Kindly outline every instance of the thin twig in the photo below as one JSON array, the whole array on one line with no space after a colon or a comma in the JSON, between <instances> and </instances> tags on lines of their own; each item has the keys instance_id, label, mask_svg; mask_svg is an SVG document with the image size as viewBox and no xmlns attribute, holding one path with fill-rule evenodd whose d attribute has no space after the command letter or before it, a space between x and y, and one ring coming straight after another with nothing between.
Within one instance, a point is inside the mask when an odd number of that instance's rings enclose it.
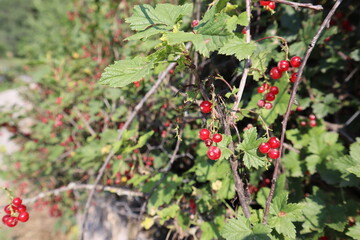
<instances>
[{"instance_id":1,"label":"thin twig","mask_svg":"<svg viewBox=\"0 0 360 240\"><path fill-rule=\"evenodd\" d=\"M62 193L62 192L66 192L70 190L92 190L94 186L95 185L87 184L80 184L72 182L65 186L59 188L44 192L42 192L31 198L29 198L23 199L23 203L28 204L34 203L35 202L40 199L55 195L58 195ZM128 196L137 197L142 197L144 193L138 192L137 192L123 188L114 187L108 186L99 185L95 187L98 190L114 193L120 196L124 195Z\"/></svg>"},{"instance_id":2,"label":"thin twig","mask_svg":"<svg viewBox=\"0 0 360 240\"><path fill-rule=\"evenodd\" d=\"M156 81L152 87L135 107L125 123L122 129L120 130L118 135L116 141L120 141L122 138L125 129L126 130L130 126L133 120L150 96L154 94L157 89L169 73L169 71L175 67L176 66L176 62L172 62L174 63L169 64L165 71L160 74L157 81ZM115 155L115 151L111 150L100 169L96 178L93 189L90 193L85 206L84 212L84 216L81 231L80 240L84 240L84 235L87 217L88 217L88 211L96 189L96 187L100 181L108 164L113 156ZM188 49L190 46L190 42L186 47Z\"/></svg>"},{"instance_id":3,"label":"thin twig","mask_svg":"<svg viewBox=\"0 0 360 240\"><path fill-rule=\"evenodd\" d=\"M319 11L324 9L323 8L321 5L314 5L310 3L303 3L293 2L285 0L271 0L274 2L288 5L292 7L293 7L298 10L300 8L307 8Z\"/></svg>"},{"instance_id":4,"label":"thin twig","mask_svg":"<svg viewBox=\"0 0 360 240\"><path fill-rule=\"evenodd\" d=\"M240 81L239 90L236 96L236 101L233 107L231 115L234 117L241 101L246 82L251 65L250 55L245 61L245 68L242 77ZM251 34L250 30L251 16L251 0L246 0L246 9L248 21L248 26L246 26L246 42L249 43L251 42Z\"/></svg>"},{"instance_id":5,"label":"thin twig","mask_svg":"<svg viewBox=\"0 0 360 240\"><path fill-rule=\"evenodd\" d=\"M86 128L88 131L92 136L96 136L96 132L94 130L90 125L89 123L77 108L75 107L74 109L77 114L81 119L84 123Z\"/></svg>"},{"instance_id":6,"label":"thin twig","mask_svg":"<svg viewBox=\"0 0 360 240\"><path fill-rule=\"evenodd\" d=\"M292 105L296 97L296 93L306 64L320 36L329 22L331 18L342 1L343 0L337 0L329 13L322 23L320 27L310 43L307 51L298 72L296 80L293 87L288 105L284 118L282 122L282 130L280 142L281 143L279 152L281 153L283 152L285 135L287 124L290 114ZM266 206L263 219L263 224L267 224L267 221L271 202L274 194L275 188L276 183L280 168L281 156L275 160L275 164L270 192L266 202Z\"/></svg>"}]
</instances>

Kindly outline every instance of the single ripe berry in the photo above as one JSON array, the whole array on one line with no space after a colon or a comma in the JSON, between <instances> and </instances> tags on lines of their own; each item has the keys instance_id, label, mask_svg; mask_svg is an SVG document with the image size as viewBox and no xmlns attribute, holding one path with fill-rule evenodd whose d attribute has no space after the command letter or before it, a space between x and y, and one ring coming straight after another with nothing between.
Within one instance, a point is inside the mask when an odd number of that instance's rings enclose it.
<instances>
[{"instance_id":1,"label":"single ripe berry","mask_svg":"<svg viewBox=\"0 0 360 240\"><path fill-rule=\"evenodd\" d=\"M281 78L282 74L282 71L279 70L278 67L273 67L270 71L270 77L275 80Z\"/></svg>"},{"instance_id":2,"label":"single ripe berry","mask_svg":"<svg viewBox=\"0 0 360 240\"><path fill-rule=\"evenodd\" d=\"M3 223L6 225L8 220L11 216L12 215L4 215L2 219Z\"/></svg>"},{"instance_id":3,"label":"single ripe berry","mask_svg":"<svg viewBox=\"0 0 360 240\"><path fill-rule=\"evenodd\" d=\"M280 154L280 153L278 149L270 149L270 150L267 155L268 157L272 159L276 159L279 158Z\"/></svg>"},{"instance_id":4,"label":"single ripe berry","mask_svg":"<svg viewBox=\"0 0 360 240\"><path fill-rule=\"evenodd\" d=\"M193 28L197 26L199 23L199 21L197 20L193 20L191 24L191 25Z\"/></svg>"},{"instance_id":5,"label":"single ripe berry","mask_svg":"<svg viewBox=\"0 0 360 240\"><path fill-rule=\"evenodd\" d=\"M306 121L302 121L301 120L300 125L304 127L305 126L307 125Z\"/></svg>"},{"instance_id":6,"label":"single ripe berry","mask_svg":"<svg viewBox=\"0 0 360 240\"><path fill-rule=\"evenodd\" d=\"M269 144L271 148L279 148L280 146L280 141L279 139L275 137L271 137L268 141Z\"/></svg>"},{"instance_id":7,"label":"single ripe berry","mask_svg":"<svg viewBox=\"0 0 360 240\"><path fill-rule=\"evenodd\" d=\"M7 220L6 225L10 227L15 227L17 225L18 221L19 220L15 217L9 217Z\"/></svg>"},{"instance_id":8,"label":"single ripe berry","mask_svg":"<svg viewBox=\"0 0 360 240\"><path fill-rule=\"evenodd\" d=\"M288 61L284 60L283 60L279 62L278 63L278 68L280 71L284 71L283 72L288 70L289 69L289 65L290 65Z\"/></svg>"},{"instance_id":9,"label":"single ripe berry","mask_svg":"<svg viewBox=\"0 0 360 240\"><path fill-rule=\"evenodd\" d=\"M21 205L17 207L17 210L20 214L22 212L26 212L27 208L25 205Z\"/></svg>"},{"instance_id":10,"label":"single ripe berry","mask_svg":"<svg viewBox=\"0 0 360 240\"><path fill-rule=\"evenodd\" d=\"M309 126L312 127L318 126L317 125L317 124L316 120L310 120L309 122Z\"/></svg>"},{"instance_id":11,"label":"single ripe berry","mask_svg":"<svg viewBox=\"0 0 360 240\"><path fill-rule=\"evenodd\" d=\"M29 219L29 213L27 212L22 212L17 216L19 217L17 217L19 221L23 222L27 222Z\"/></svg>"},{"instance_id":12,"label":"single ripe berry","mask_svg":"<svg viewBox=\"0 0 360 240\"><path fill-rule=\"evenodd\" d=\"M213 142L213 140L211 139L208 139L204 140L204 142L206 146L207 147L208 147L212 146Z\"/></svg>"},{"instance_id":13,"label":"single ripe berry","mask_svg":"<svg viewBox=\"0 0 360 240\"><path fill-rule=\"evenodd\" d=\"M271 2L270 0L270 3L268 5L269 8L273 10L274 10L276 6L275 2Z\"/></svg>"},{"instance_id":14,"label":"single ripe berry","mask_svg":"<svg viewBox=\"0 0 360 240\"><path fill-rule=\"evenodd\" d=\"M274 86L272 86L269 91L269 92L275 94L273 95L277 95L279 92L279 91L278 87Z\"/></svg>"},{"instance_id":15,"label":"single ripe berry","mask_svg":"<svg viewBox=\"0 0 360 240\"><path fill-rule=\"evenodd\" d=\"M272 103L268 102L266 102L264 107L266 108L264 109L269 109L267 110L272 109L273 106Z\"/></svg>"},{"instance_id":16,"label":"single ripe berry","mask_svg":"<svg viewBox=\"0 0 360 240\"><path fill-rule=\"evenodd\" d=\"M174 69L170 69L169 72L170 75L174 74Z\"/></svg>"},{"instance_id":17,"label":"single ripe berry","mask_svg":"<svg viewBox=\"0 0 360 240\"><path fill-rule=\"evenodd\" d=\"M292 67L296 68L300 66L302 61L300 57L296 56L295 56L291 58L290 63Z\"/></svg>"},{"instance_id":18,"label":"single ripe berry","mask_svg":"<svg viewBox=\"0 0 360 240\"><path fill-rule=\"evenodd\" d=\"M199 136L201 140L205 141L205 140L210 138L210 131L207 129L201 129L199 132Z\"/></svg>"},{"instance_id":19,"label":"single ripe berry","mask_svg":"<svg viewBox=\"0 0 360 240\"><path fill-rule=\"evenodd\" d=\"M310 120L316 120L316 116L314 114L310 114L309 117Z\"/></svg>"},{"instance_id":20,"label":"single ripe berry","mask_svg":"<svg viewBox=\"0 0 360 240\"><path fill-rule=\"evenodd\" d=\"M266 94L265 97L266 101L274 101L275 99L275 94L274 94L270 92Z\"/></svg>"},{"instance_id":21,"label":"single ripe berry","mask_svg":"<svg viewBox=\"0 0 360 240\"><path fill-rule=\"evenodd\" d=\"M257 103L258 106L260 107L264 107L266 103L264 100L259 100Z\"/></svg>"},{"instance_id":22,"label":"single ripe berry","mask_svg":"<svg viewBox=\"0 0 360 240\"><path fill-rule=\"evenodd\" d=\"M215 146L211 146L211 148L210 146L207 153L208 157L212 160L216 160L219 159L221 155L221 151L220 148L219 148Z\"/></svg>"},{"instance_id":23,"label":"single ripe berry","mask_svg":"<svg viewBox=\"0 0 360 240\"><path fill-rule=\"evenodd\" d=\"M222 141L222 135L218 133L216 134L214 134L212 139L213 139L214 142L218 143Z\"/></svg>"},{"instance_id":24,"label":"single ripe berry","mask_svg":"<svg viewBox=\"0 0 360 240\"><path fill-rule=\"evenodd\" d=\"M292 83L295 83L297 76L297 72L293 72L295 73L292 73L290 80Z\"/></svg>"},{"instance_id":25,"label":"single ripe berry","mask_svg":"<svg viewBox=\"0 0 360 240\"><path fill-rule=\"evenodd\" d=\"M201 101L200 108L201 112L205 114L211 112L212 107L212 103L208 101L203 101L202 103Z\"/></svg>"},{"instance_id":26,"label":"single ripe berry","mask_svg":"<svg viewBox=\"0 0 360 240\"><path fill-rule=\"evenodd\" d=\"M265 83L262 85L266 91L267 90L271 87L270 86L268 83Z\"/></svg>"},{"instance_id":27,"label":"single ripe berry","mask_svg":"<svg viewBox=\"0 0 360 240\"><path fill-rule=\"evenodd\" d=\"M264 86L259 86L257 89L258 94L259 93L263 93L265 90Z\"/></svg>"},{"instance_id":28,"label":"single ripe berry","mask_svg":"<svg viewBox=\"0 0 360 240\"><path fill-rule=\"evenodd\" d=\"M268 153L271 148L269 143L263 143L259 145L258 149L261 153L265 154Z\"/></svg>"},{"instance_id":29,"label":"single ripe berry","mask_svg":"<svg viewBox=\"0 0 360 240\"><path fill-rule=\"evenodd\" d=\"M10 214L11 214L11 211L16 212L17 211L17 207L10 204L8 206L7 204L4 208L5 213Z\"/></svg>"},{"instance_id":30,"label":"single ripe berry","mask_svg":"<svg viewBox=\"0 0 360 240\"><path fill-rule=\"evenodd\" d=\"M22 199L18 197L14 198L12 202L14 204L12 205L19 206L22 204Z\"/></svg>"},{"instance_id":31,"label":"single ripe berry","mask_svg":"<svg viewBox=\"0 0 360 240\"><path fill-rule=\"evenodd\" d=\"M260 5L262 6L266 6L269 5L270 1L260 1Z\"/></svg>"}]
</instances>

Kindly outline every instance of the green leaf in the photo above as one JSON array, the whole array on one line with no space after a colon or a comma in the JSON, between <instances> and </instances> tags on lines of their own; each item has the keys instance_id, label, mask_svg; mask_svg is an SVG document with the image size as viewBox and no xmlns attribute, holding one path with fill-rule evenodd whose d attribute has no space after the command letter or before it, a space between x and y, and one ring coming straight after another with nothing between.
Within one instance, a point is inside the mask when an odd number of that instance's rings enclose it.
<instances>
[{"instance_id":1,"label":"green leaf","mask_svg":"<svg viewBox=\"0 0 360 240\"><path fill-rule=\"evenodd\" d=\"M249 128L251 129L245 131L244 134L243 138L244 140L239 144L237 149L243 151L244 153L243 160L246 167L250 169L252 167L257 169L266 165L266 158L267 157L258 155L258 147L262 142L266 142L264 138L261 138L257 139L257 132L256 128Z\"/></svg>"},{"instance_id":2,"label":"green leaf","mask_svg":"<svg viewBox=\"0 0 360 240\"><path fill-rule=\"evenodd\" d=\"M168 207L163 209L157 213L158 215L161 219L160 224L164 224L165 221L171 218L174 218L177 214L180 209L179 205L175 204L172 205Z\"/></svg>"},{"instance_id":3,"label":"green leaf","mask_svg":"<svg viewBox=\"0 0 360 240\"><path fill-rule=\"evenodd\" d=\"M219 49L219 53L222 54L231 56L234 55L240 61L252 55L256 48L256 45L253 43L246 43L245 40L241 39L237 37L233 37L235 38L230 39L224 46Z\"/></svg>"},{"instance_id":4,"label":"green leaf","mask_svg":"<svg viewBox=\"0 0 360 240\"><path fill-rule=\"evenodd\" d=\"M268 63L268 59L267 58L270 53L270 51L264 50L262 51L253 53L252 57L251 55L252 65L252 69L258 69L250 72L253 77L255 80L259 80L263 75L265 72L267 68Z\"/></svg>"},{"instance_id":5,"label":"green leaf","mask_svg":"<svg viewBox=\"0 0 360 240\"><path fill-rule=\"evenodd\" d=\"M132 30L141 31L146 29L150 27L157 29L161 32L165 28L170 29L184 16L190 16L192 12L193 4L185 4L180 6L169 4L157 4L155 8L147 4L143 5L139 5L134 7L133 15L125 20L128 23L130 23L130 27Z\"/></svg>"},{"instance_id":6,"label":"green leaf","mask_svg":"<svg viewBox=\"0 0 360 240\"><path fill-rule=\"evenodd\" d=\"M272 231L271 230L268 226L261 224L257 224L252 227L249 220L242 216L238 216L238 218L236 219L229 219L227 223L225 225L221 233L222 236L227 240L238 240L242 239L251 240L269 240L271 239L268 234Z\"/></svg>"},{"instance_id":7,"label":"green leaf","mask_svg":"<svg viewBox=\"0 0 360 240\"><path fill-rule=\"evenodd\" d=\"M99 83L103 85L107 85L111 87L123 87L133 82L140 80L146 76L151 74L151 70L155 67L154 66L153 62L148 62L145 57L136 57L131 60L121 60L117 61L113 64L106 67L100 79Z\"/></svg>"},{"instance_id":8,"label":"green leaf","mask_svg":"<svg viewBox=\"0 0 360 240\"><path fill-rule=\"evenodd\" d=\"M302 177L303 175L303 162L300 161L300 155L297 153L292 151L285 155L283 159L282 160L282 164L283 162L286 171L288 171L288 175L292 177Z\"/></svg>"},{"instance_id":9,"label":"green leaf","mask_svg":"<svg viewBox=\"0 0 360 240\"><path fill-rule=\"evenodd\" d=\"M358 239L360 235L360 224L357 224L349 228L348 232L346 232L346 235L352 237L354 239Z\"/></svg>"},{"instance_id":10,"label":"green leaf","mask_svg":"<svg viewBox=\"0 0 360 240\"><path fill-rule=\"evenodd\" d=\"M187 32L178 32L168 33L164 34L165 39L167 39L170 45L189 41L193 42L195 49L205 56L209 58L210 52L217 50L226 44L226 43L234 34L223 28L226 22L229 17L227 14L220 14L213 18L212 18L205 22L201 21L196 29L196 34Z\"/></svg>"},{"instance_id":11,"label":"green leaf","mask_svg":"<svg viewBox=\"0 0 360 240\"><path fill-rule=\"evenodd\" d=\"M298 220L302 215L302 205L298 204L287 204L288 197L288 193L283 192L279 194L274 198L272 203L270 207L270 212L273 216L270 218L269 222L270 226L273 226L279 234L283 234L291 238L291 239L295 239L296 234L295 225L291 222Z\"/></svg>"}]
</instances>

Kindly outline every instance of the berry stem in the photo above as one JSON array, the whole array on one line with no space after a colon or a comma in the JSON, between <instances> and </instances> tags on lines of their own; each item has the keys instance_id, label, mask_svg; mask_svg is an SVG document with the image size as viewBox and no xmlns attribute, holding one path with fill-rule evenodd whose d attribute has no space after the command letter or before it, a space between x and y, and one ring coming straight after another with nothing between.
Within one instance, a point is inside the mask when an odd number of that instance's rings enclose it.
<instances>
[{"instance_id":1,"label":"berry stem","mask_svg":"<svg viewBox=\"0 0 360 240\"><path fill-rule=\"evenodd\" d=\"M264 37L254 41L257 42L268 39L277 38L275 39L280 39L284 45L284 50L286 55L285 56L285 60L287 60L288 62L289 58L289 49L287 41L285 38L278 36L267 36L269 37Z\"/></svg>"}]
</instances>

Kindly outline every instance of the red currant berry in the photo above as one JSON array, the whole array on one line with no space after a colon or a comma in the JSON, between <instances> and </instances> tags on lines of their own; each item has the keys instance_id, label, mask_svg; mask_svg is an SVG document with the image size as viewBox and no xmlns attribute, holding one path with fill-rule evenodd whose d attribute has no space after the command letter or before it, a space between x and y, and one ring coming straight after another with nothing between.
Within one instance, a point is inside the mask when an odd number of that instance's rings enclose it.
<instances>
[{"instance_id":1,"label":"red currant berry","mask_svg":"<svg viewBox=\"0 0 360 240\"><path fill-rule=\"evenodd\" d=\"M174 69L170 69L169 72L170 75L174 74Z\"/></svg>"},{"instance_id":2,"label":"red currant berry","mask_svg":"<svg viewBox=\"0 0 360 240\"><path fill-rule=\"evenodd\" d=\"M191 24L191 25L193 28L197 26L199 23L199 21L197 20L193 20Z\"/></svg>"},{"instance_id":3,"label":"red currant berry","mask_svg":"<svg viewBox=\"0 0 360 240\"><path fill-rule=\"evenodd\" d=\"M303 110L301 106L298 106L296 109L296 111L302 111Z\"/></svg>"},{"instance_id":4,"label":"red currant berry","mask_svg":"<svg viewBox=\"0 0 360 240\"><path fill-rule=\"evenodd\" d=\"M216 134L214 134L212 139L213 139L214 142L218 143L222 141L222 135L218 133Z\"/></svg>"},{"instance_id":5,"label":"red currant berry","mask_svg":"<svg viewBox=\"0 0 360 240\"><path fill-rule=\"evenodd\" d=\"M268 141L269 144L271 148L279 148L280 146L280 141L279 139L275 137L271 137Z\"/></svg>"},{"instance_id":6,"label":"red currant berry","mask_svg":"<svg viewBox=\"0 0 360 240\"><path fill-rule=\"evenodd\" d=\"M260 1L260 5L262 6L266 6L269 5L270 1Z\"/></svg>"},{"instance_id":7,"label":"red currant berry","mask_svg":"<svg viewBox=\"0 0 360 240\"><path fill-rule=\"evenodd\" d=\"M209 147L207 154L207 155L211 160L215 160L219 159L221 155L221 151L220 148L219 148L215 146L210 146L212 147Z\"/></svg>"},{"instance_id":8,"label":"red currant berry","mask_svg":"<svg viewBox=\"0 0 360 240\"><path fill-rule=\"evenodd\" d=\"M265 154L269 152L270 148L271 148L269 143L263 143L259 145L258 149L261 153Z\"/></svg>"},{"instance_id":9,"label":"red currant berry","mask_svg":"<svg viewBox=\"0 0 360 240\"><path fill-rule=\"evenodd\" d=\"M258 94L259 93L263 93L265 90L264 86L259 86L257 89Z\"/></svg>"},{"instance_id":10,"label":"red currant berry","mask_svg":"<svg viewBox=\"0 0 360 240\"><path fill-rule=\"evenodd\" d=\"M27 208L25 205L21 205L17 207L17 210L20 214L22 212L26 212Z\"/></svg>"},{"instance_id":11,"label":"red currant berry","mask_svg":"<svg viewBox=\"0 0 360 240\"><path fill-rule=\"evenodd\" d=\"M19 221L23 222L27 222L29 219L29 213L27 212L22 212L17 216L19 217L17 217Z\"/></svg>"},{"instance_id":12,"label":"red currant berry","mask_svg":"<svg viewBox=\"0 0 360 240\"><path fill-rule=\"evenodd\" d=\"M310 114L309 117L310 120L316 120L316 116L314 114Z\"/></svg>"},{"instance_id":13,"label":"red currant berry","mask_svg":"<svg viewBox=\"0 0 360 240\"><path fill-rule=\"evenodd\" d=\"M302 61L300 57L296 56L295 56L291 58L290 63L292 67L296 68L300 66Z\"/></svg>"},{"instance_id":14,"label":"red currant berry","mask_svg":"<svg viewBox=\"0 0 360 240\"><path fill-rule=\"evenodd\" d=\"M19 206L22 204L22 199L18 197L14 198L12 202L14 204L12 205Z\"/></svg>"},{"instance_id":15,"label":"red currant berry","mask_svg":"<svg viewBox=\"0 0 360 240\"><path fill-rule=\"evenodd\" d=\"M284 71L283 72L288 70L289 69L289 65L290 65L288 61L284 60L283 60L279 62L278 63L278 68L280 71Z\"/></svg>"},{"instance_id":16,"label":"red currant berry","mask_svg":"<svg viewBox=\"0 0 360 240\"><path fill-rule=\"evenodd\" d=\"M265 97L266 101L274 101L275 99L275 94L274 94L270 92L268 93L267 93Z\"/></svg>"},{"instance_id":17,"label":"red currant berry","mask_svg":"<svg viewBox=\"0 0 360 240\"><path fill-rule=\"evenodd\" d=\"M270 77L275 80L281 78L282 74L282 73L277 67L273 67L270 71Z\"/></svg>"},{"instance_id":18,"label":"red currant berry","mask_svg":"<svg viewBox=\"0 0 360 240\"><path fill-rule=\"evenodd\" d=\"M262 85L266 91L267 90L271 87L270 86L268 83L265 83Z\"/></svg>"},{"instance_id":19,"label":"red currant berry","mask_svg":"<svg viewBox=\"0 0 360 240\"><path fill-rule=\"evenodd\" d=\"M328 237L324 236L322 236L318 238L320 239L318 240L328 240Z\"/></svg>"},{"instance_id":20,"label":"red currant berry","mask_svg":"<svg viewBox=\"0 0 360 240\"><path fill-rule=\"evenodd\" d=\"M270 150L267 155L268 157L272 159L276 159L279 158L280 154L280 153L278 149L270 149Z\"/></svg>"},{"instance_id":21,"label":"red currant berry","mask_svg":"<svg viewBox=\"0 0 360 240\"><path fill-rule=\"evenodd\" d=\"M292 73L290 80L292 83L296 83L295 82L297 78L297 72L293 72L295 73Z\"/></svg>"},{"instance_id":22,"label":"red currant berry","mask_svg":"<svg viewBox=\"0 0 360 240\"><path fill-rule=\"evenodd\" d=\"M275 94L273 95L277 95L279 92L279 91L278 87L274 86L272 86L269 91L269 92Z\"/></svg>"},{"instance_id":23,"label":"red currant berry","mask_svg":"<svg viewBox=\"0 0 360 240\"><path fill-rule=\"evenodd\" d=\"M207 129L201 129L199 133L199 136L201 140L205 141L205 140L210 138L210 131Z\"/></svg>"},{"instance_id":24,"label":"red currant berry","mask_svg":"<svg viewBox=\"0 0 360 240\"><path fill-rule=\"evenodd\" d=\"M318 125L317 124L316 120L310 120L309 125L310 127L314 127Z\"/></svg>"},{"instance_id":25,"label":"red currant berry","mask_svg":"<svg viewBox=\"0 0 360 240\"><path fill-rule=\"evenodd\" d=\"M258 106L260 107L264 107L266 103L264 100L259 100L257 103Z\"/></svg>"},{"instance_id":26,"label":"red currant berry","mask_svg":"<svg viewBox=\"0 0 360 240\"><path fill-rule=\"evenodd\" d=\"M211 112L212 107L212 103L208 101L203 101L202 103L201 101L200 108L201 112L205 114Z\"/></svg>"},{"instance_id":27,"label":"red currant berry","mask_svg":"<svg viewBox=\"0 0 360 240\"><path fill-rule=\"evenodd\" d=\"M211 139L208 139L204 140L204 142L206 146L207 147L208 147L212 146L213 142L213 140Z\"/></svg>"},{"instance_id":28,"label":"red currant berry","mask_svg":"<svg viewBox=\"0 0 360 240\"><path fill-rule=\"evenodd\" d=\"M4 215L2 219L3 223L6 225L8 220L11 216L12 215Z\"/></svg>"},{"instance_id":29,"label":"red currant berry","mask_svg":"<svg viewBox=\"0 0 360 240\"><path fill-rule=\"evenodd\" d=\"M19 220L15 217L9 217L7 220L6 225L10 227L15 227L17 225L18 221Z\"/></svg>"},{"instance_id":30,"label":"red currant berry","mask_svg":"<svg viewBox=\"0 0 360 240\"><path fill-rule=\"evenodd\" d=\"M306 121L302 121L301 120L300 125L304 127L305 125L306 127L307 123Z\"/></svg>"},{"instance_id":31,"label":"red currant berry","mask_svg":"<svg viewBox=\"0 0 360 240\"><path fill-rule=\"evenodd\" d=\"M276 6L275 2L271 2L270 0L270 3L268 5L269 8L273 10L274 10Z\"/></svg>"},{"instance_id":32,"label":"red currant berry","mask_svg":"<svg viewBox=\"0 0 360 240\"><path fill-rule=\"evenodd\" d=\"M10 214L11 214L11 209L14 213L15 212L17 211L17 207L16 207L11 204L7 205L4 207L4 209L5 213Z\"/></svg>"},{"instance_id":33,"label":"red currant berry","mask_svg":"<svg viewBox=\"0 0 360 240\"><path fill-rule=\"evenodd\" d=\"M242 30L242 34L246 34L246 28L245 26Z\"/></svg>"},{"instance_id":34,"label":"red currant berry","mask_svg":"<svg viewBox=\"0 0 360 240\"><path fill-rule=\"evenodd\" d=\"M269 109L267 110L272 109L273 106L272 103L268 102L266 103L265 104L265 109Z\"/></svg>"}]
</instances>

